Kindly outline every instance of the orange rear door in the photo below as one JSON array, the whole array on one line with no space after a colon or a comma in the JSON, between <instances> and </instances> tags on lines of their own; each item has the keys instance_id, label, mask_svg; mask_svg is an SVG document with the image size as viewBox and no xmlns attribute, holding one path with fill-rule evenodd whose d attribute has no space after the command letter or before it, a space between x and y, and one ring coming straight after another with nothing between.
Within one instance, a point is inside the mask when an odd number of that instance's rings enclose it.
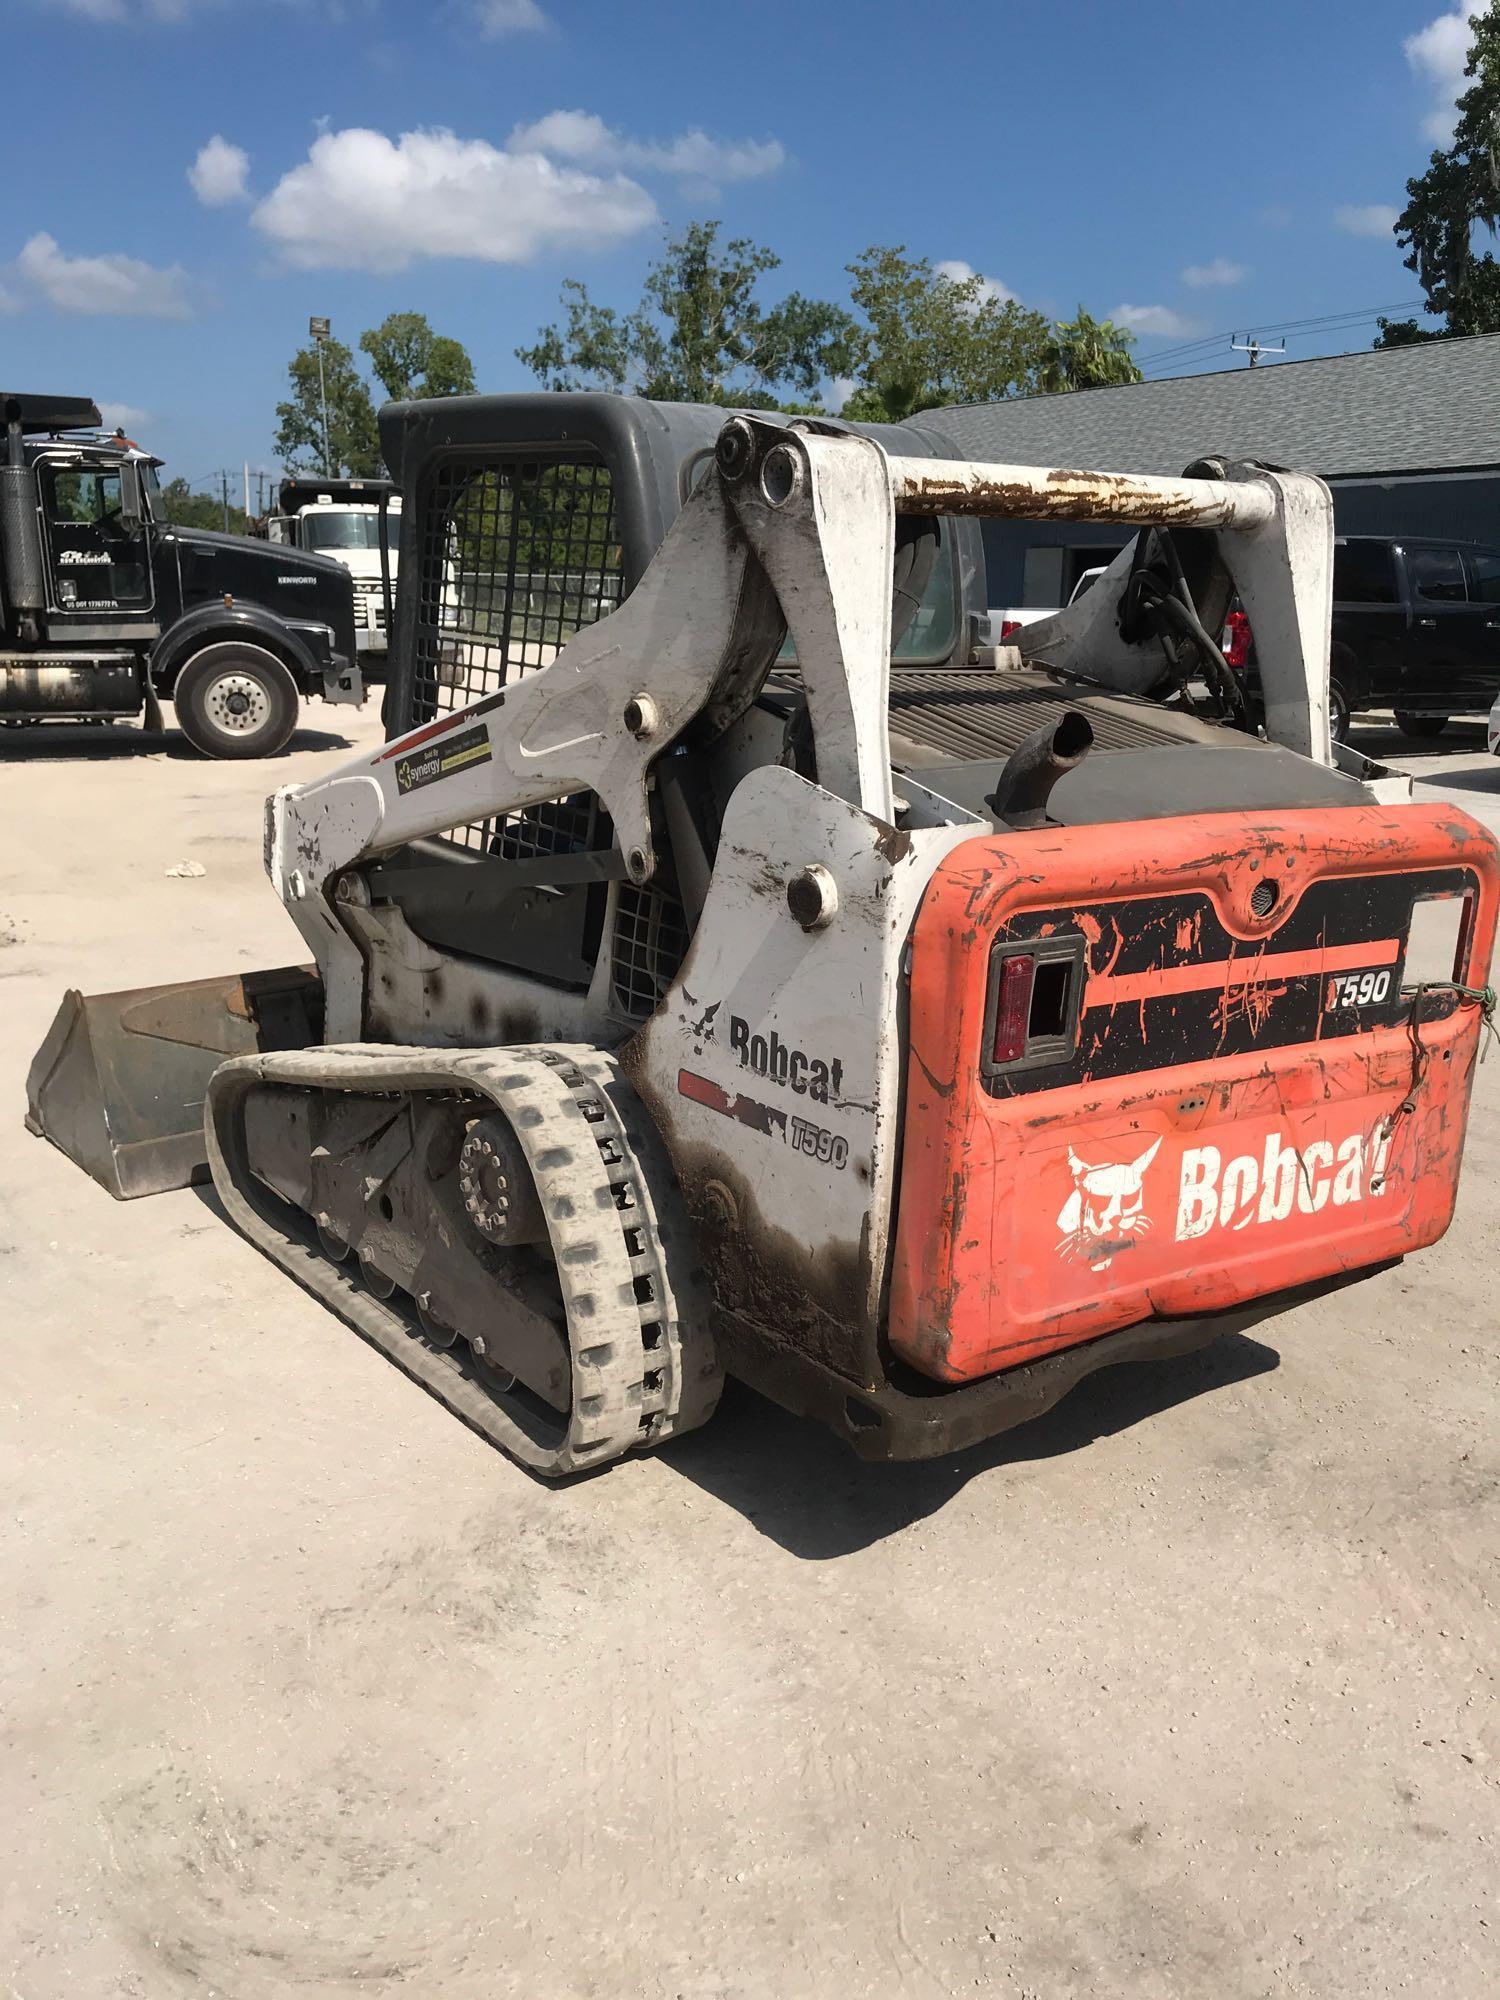
<instances>
[{"instance_id":1,"label":"orange rear door","mask_svg":"<svg viewBox=\"0 0 1500 2000\"><path fill-rule=\"evenodd\" d=\"M935 873L913 929L904 1136L888 1326L893 1351L938 1380L965 1382L1149 1317L1207 1314L1295 1286L1380 1263L1436 1240L1451 1219L1480 1024L1478 1007L1452 990L1487 978L1496 921L1496 844L1480 826L1449 807L1367 807L1170 819L979 838L956 849ZM1417 980L1441 980L1417 998Z\"/></svg>"}]
</instances>

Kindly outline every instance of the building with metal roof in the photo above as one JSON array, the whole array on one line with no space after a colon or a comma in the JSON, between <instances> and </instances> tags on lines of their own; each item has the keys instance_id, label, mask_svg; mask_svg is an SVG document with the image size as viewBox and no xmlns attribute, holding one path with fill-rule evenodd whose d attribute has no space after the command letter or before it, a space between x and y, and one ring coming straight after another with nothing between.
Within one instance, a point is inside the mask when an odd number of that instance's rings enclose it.
<instances>
[{"instance_id":1,"label":"building with metal roof","mask_svg":"<svg viewBox=\"0 0 1500 2000\"><path fill-rule=\"evenodd\" d=\"M981 460L1174 474L1203 456L1225 456L1318 471L1334 489L1336 525L1341 532L1450 537L1500 546L1500 340L1495 334L1045 396L927 411L916 421L951 438L965 456ZM1107 558L1125 539L1118 530L1065 524L987 523L985 535L991 605L1063 603L1081 571Z\"/></svg>"}]
</instances>

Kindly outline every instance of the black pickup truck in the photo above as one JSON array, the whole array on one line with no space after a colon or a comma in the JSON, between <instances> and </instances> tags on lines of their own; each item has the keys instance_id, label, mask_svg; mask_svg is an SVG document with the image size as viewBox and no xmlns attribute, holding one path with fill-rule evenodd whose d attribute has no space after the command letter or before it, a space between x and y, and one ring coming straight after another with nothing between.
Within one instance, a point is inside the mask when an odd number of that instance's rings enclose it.
<instances>
[{"instance_id":1,"label":"black pickup truck","mask_svg":"<svg viewBox=\"0 0 1500 2000\"><path fill-rule=\"evenodd\" d=\"M1343 737L1352 711L1391 708L1402 731L1414 737L1435 737L1451 716L1486 716L1500 691L1500 550L1466 543L1414 537L1339 536L1335 545L1331 665L1331 704L1334 735Z\"/></svg>"}]
</instances>

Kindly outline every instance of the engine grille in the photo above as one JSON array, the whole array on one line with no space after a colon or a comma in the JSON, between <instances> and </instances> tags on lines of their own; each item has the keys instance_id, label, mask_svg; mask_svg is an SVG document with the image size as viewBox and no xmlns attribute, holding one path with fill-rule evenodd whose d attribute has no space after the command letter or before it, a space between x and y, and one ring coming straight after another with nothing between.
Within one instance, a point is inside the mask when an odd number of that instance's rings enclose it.
<instances>
[{"instance_id":1,"label":"engine grille","mask_svg":"<svg viewBox=\"0 0 1500 2000\"><path fill-rule=\"evenodd\" d=\"M1084 709L1094 730L1096 749L1131 750L1171 745L1203 736L1202 724L1166 715L1157 705L1080 689L1076 693L1049 680L1040 685L1016 675L958 670L895 669L892 674L889 711L892 732L932 747L958 762L1006 756L1042 724L1056 723L1068 709Z\"/></svg>"}]
</instances>

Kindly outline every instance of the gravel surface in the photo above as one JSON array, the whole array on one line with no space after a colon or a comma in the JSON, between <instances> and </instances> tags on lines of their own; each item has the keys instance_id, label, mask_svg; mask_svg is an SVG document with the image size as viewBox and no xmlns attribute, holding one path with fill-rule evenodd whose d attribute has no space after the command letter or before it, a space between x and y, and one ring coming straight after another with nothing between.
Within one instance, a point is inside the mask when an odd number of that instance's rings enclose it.
<instances>
[{"instance_id":1,"label":"gravel surface","mask_svg":"<svg viewBox=\"0 0 1500 2000\"><path fill-rule=\"evenodd\" d=\"M345 753L337 712L324 709L274 764L213 765L128 729L0 735L0 1262L8 1368L0 1415L0 1991L10 2000L432 1996L432 2000L922 1996L1488 1996L1499 1988L1500 1739L1496 1711L1500 1059L1480 1071L1459 1220L1442 1245L1397 1270L1188 1359L1107 1372L1028 1429L934 1466L865 1468L825 1434L735 1389L706 1431L589 1482L550 1492L492 1453L230 1231L199 1191L119 1206L20 1126L24 1071L61 995L294 961L300 944L260 872L260 798ZM1408 763L1430 785L1500 825L1500 771L1471 729ZM1401 739L1371 728L1361 746L1385 756Z\"/></svg>"}]
</instances>

